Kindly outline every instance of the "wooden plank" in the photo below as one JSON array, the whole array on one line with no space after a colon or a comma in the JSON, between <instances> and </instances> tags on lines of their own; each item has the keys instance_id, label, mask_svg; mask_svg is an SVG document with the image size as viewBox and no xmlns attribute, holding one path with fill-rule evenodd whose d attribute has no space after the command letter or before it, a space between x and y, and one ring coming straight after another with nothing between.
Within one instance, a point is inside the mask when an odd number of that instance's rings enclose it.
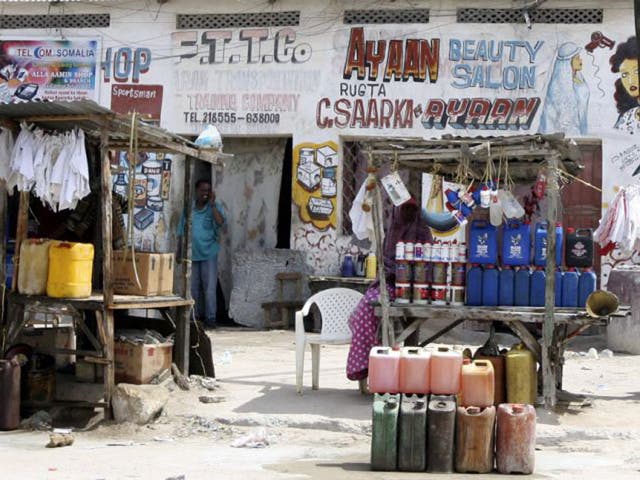
<instances>
[{"instance_id":1,"label":"wooden plank","mask_svg":"<svg viewBox=\"0 0 640 480\"><path fill-rule=\"evenodd\" d=\"M518 338L520 338L525 345L533 354L537 362L540 362L542 357L542 353L540 345L538 341L525 326L521 321L507 321L503 323L505 323L511 328Z\"/></svg>"},{"instance_id":2,"label":"wooden plank","mask_svg":"<svg viewBox=\"0 0 640 480\"><path fill-rule=\"evenodd\" d=\"M554 332L555 280L556 260L555 262L556 250L555 225L558 219L558 212L560 192L559 191L557 170L559 163L558 155L553 155L549 160L549 168L547 174L547 219L548 225L546 271L545 302L545 315L542 332L542 372L544 404L546 409L554 409L556 401L556 366L557 360L553 350Z\"/></svg>"},{"instance_id":3,"label":"wooden plank","mask_svg":"<svg viewBox=\"0 0 640 480\"><path fill-rule=\"evenodd\" d=\"M192 233L191 229L192 217L192 206L194 191L193 179L194 173L194 160L188 157L185 159L184 186L185 197L183 213L184 217L184 226L183 235L180 240L181 244L182 265L183 271L181 282L185 300L191 300L191 247ZM190 333L190 327L193 309L192 306L184 306L179 309L176 321L176 335L174 347L174 355L175 363L183 374L188 375L189 371Z\"/></svg>"},{"instance_id":4,"label":"wooden plank","mask_svg":"<svg viewBox=\"0 0 640 480\"><path fill-rule=\"evenodd\" d=\"M88 121L98 125L103 125L107 119L104 114L97 115L75 114L70 114L66 115L45 115L25 117L19 120L29 123L47 122L56 123L60 123L79 122Z\"/></svg>"},{"instance_id":5,"label":"wooden plank","mask_svg":"<svg viewBox=\"0 0 640 480\"><path fill-rule=\"evenodd\" d=\"M405 341L408 337L418 330L420 326L425 320L420 318L415 320L407 327L403 330L396 340L397 343L401 343Z\"/></svg>"},{"instance_id":6,"label":"wooden plank","mask_svg":"<svg viewBox=\"0 0 640 480\"><path fill-rule=\"evenodd\" d=\"M463 322L464 322L464 319L456 320L449 325L443 328L427 339L419 344L421 346L427 345L443 335L451 330Z\"/></svg>"},{"instance_id":7,"label":"wooden plank","mask_svg":"<svg viewBox=\"0 0 640 480\"><path fill-rule=\"evenodd\" d=\"M146 301L134 302L115 302L108 305L108 308L115 310L138 309L149 309L166 308L188 306L193 305L193 300L189 299L190 300L179 298L181 299L169 300L158 300L160 299Z\"/></svg>"},{"instance_id":8,"label":"wooden plank","mask_svg":"<svg viewBox=\"0 0 640 480\"><path fill-rule=\"evenodd\" d=\"M98 353L98 355L104 355L103 348L103 344L97 339L95 337L91 331L87 327L84 320L83 316L80 315L76 322L80 329L85 335Z\"/></svg>"},{"instance_id":9,"label":"wooden plank","mask_svg":"<svg viewBox=\"0 0 640 480\"><path fill-rule=\"evenodd\" d=\"M14 259L14 272L12 280L12 290L17 291L19 270L20 248L22 242L27 238L28 226L28 213L30 196L30 192L20 192L17 225Z\"/></svg>"}]
</instances>

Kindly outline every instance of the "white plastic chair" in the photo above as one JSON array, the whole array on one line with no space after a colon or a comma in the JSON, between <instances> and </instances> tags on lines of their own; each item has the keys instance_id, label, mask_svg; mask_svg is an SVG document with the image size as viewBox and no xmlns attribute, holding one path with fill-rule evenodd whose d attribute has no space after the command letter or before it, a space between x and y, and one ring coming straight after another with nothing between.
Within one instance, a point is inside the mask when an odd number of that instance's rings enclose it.
<instances>
[{"instance_id":1,"label":"white plastic chair","mask_svg":"<svg viewBox=\"0 0 640 480\"><path fill-rule=\"evenodd\" d=\"M317 293L310 297L303 306L302 310L296 311L295 318L296 364L296 388L298 393L302 394L303 382L304 356L307 343L311 346L312 358L312 389L317 390L319 386L319 376L320 344L346 344L351 342L351 332L348 325L349 317L363 296L360 292L346 288L331 288ZM304 317L308 315L313 304L317 305L322 319L321 334L306 333L304 327Z\"/></svg>"}]
</instances>

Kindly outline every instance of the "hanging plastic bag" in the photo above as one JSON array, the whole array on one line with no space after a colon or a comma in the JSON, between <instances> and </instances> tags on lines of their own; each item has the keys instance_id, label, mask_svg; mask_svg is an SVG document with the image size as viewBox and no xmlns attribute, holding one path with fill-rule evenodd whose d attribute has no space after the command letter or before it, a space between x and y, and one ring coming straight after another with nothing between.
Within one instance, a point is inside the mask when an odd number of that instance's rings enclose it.
<instances>
[{"instance_id":1,"label":"hanging plastic bag","mask_svg":"<svg viewBox=\"0 0 640 480\"><path fill-rule=\"evenodd\" d=\"M512 219L518 219L524 216L525 212L523 207L513 195L512 191L514 184L509 172L509 165L508 160L505 160L504 179L504 188L498 191L498 195L505 217Z\"/></svg>"},{"instance_id":2,"label":"hanging plastic bag","mask_svg":"<svg viewBox=\"0 0 640 480\"><path fill-rule=\"evenodd\" d=\"M490 214L490 223L494 226L498 227L502 224L503 214L504 214L502 204L500 198L498 194L498 190L491 190L491 203L489 208Z\"/></svg>"},{"instance_id":3,"label":"hanging plastic bag","mask_svg":"<svg viewBox=\"0 0 640 480\"><path fill-rule=\"evenodd\" d=\"M197 146L198 145L204 147L215 148L222 149L222 141L221 134L215 126L211 125L207 125L204 131L200 133L195 142Z\"/></svg>"}]
</instances>

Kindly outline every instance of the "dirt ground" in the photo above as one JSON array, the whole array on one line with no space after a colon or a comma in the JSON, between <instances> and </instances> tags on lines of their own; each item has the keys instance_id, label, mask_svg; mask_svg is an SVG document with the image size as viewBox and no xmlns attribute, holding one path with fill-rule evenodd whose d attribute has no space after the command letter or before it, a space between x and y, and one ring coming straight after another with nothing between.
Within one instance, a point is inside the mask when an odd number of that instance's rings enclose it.
<instances>
[{"instance_id":1,"label":"dirt ground","mask_svg":"<svg viewBox=\"0 0 640 480\"><path fill-rule=\"evenodd\" d=\"M220 329L211 333L218 384L213 393L194 383L188 393L174 388L164 412L156 422L146 426L99 422L76 432L73 446L53 449L45 448L49 433L20 431L0 433L0 479L11 479L188 479L375 479L424 478L424 474L370 472L369 466L371 397L359 394L356 383L346 380L344 369L348 345L322 347L320 370L320 391L311 391L310 352L306 358L304 396L295 393L294 334L289 331L260 332L237 329ZM640 479L640 377L637 373L638 357L616 354L611 358L591 358L582 354L590 347L605 349L604 337L588 336L574 340L566 357L564 384L567 391L589 395L592 406L565 408L550 414L538 408L536 474L528 478L599 479ZM230 445L248 435L269 442L264 448L235 448ZM198 398L203 395L213 396L218 403L201 403ZM513 337L502 335L499 342L508 345L516 341ZM478 333L474 337L478 346L486 335ZM453 343L460 338L452 337L444 340ZM496 474L482 478L505 478ZM433 479L446 476L428 475Z\"/></svg>"}]
</instances>

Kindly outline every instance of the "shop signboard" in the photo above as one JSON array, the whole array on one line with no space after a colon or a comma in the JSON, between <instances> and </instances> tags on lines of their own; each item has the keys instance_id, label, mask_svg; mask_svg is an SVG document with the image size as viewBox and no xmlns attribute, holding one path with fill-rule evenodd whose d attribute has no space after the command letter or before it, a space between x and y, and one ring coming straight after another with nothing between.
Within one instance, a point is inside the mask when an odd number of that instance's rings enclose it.
<instances>
[{"instance_id":1,"label":"shop signboard","mask_svg":"<svg viewBox=\"0 0 640 480\"><path fill-rule=\"evenodd\" d=\"M87 38L49 39L15 39L0 39L0 102L7 103L38 100L59 101L71 101L85 99L98 101L97 76L100 54L100 44L97 39Z\"/></svg>"}]
</instances>

